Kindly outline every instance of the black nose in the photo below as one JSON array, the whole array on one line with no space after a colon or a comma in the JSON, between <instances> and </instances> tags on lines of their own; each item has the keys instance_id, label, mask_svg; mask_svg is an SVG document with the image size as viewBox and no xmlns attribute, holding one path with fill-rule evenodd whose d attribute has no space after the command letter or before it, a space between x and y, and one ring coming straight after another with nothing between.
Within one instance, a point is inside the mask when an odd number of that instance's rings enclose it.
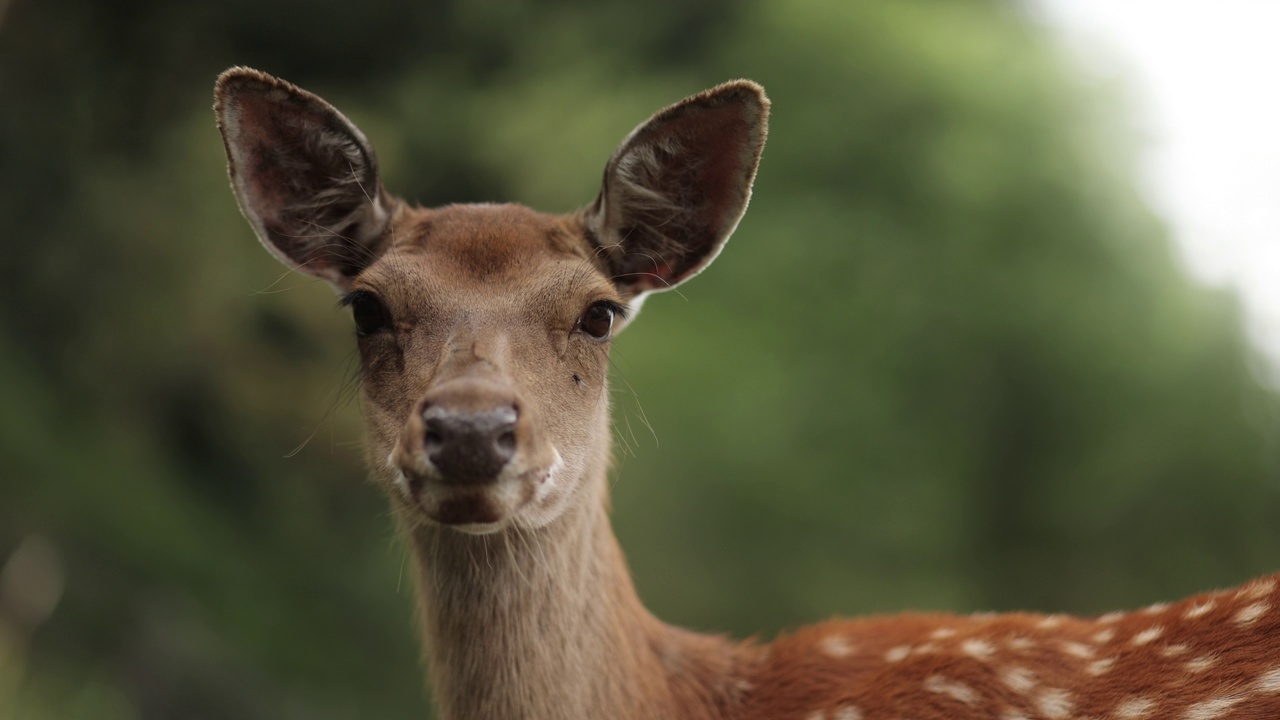
<instances>
[{"instance_id":1,"label":"black nose","mask_svg":"<svg viewBox=\"0 0 1280 720\"><path fill-rule=\"evenodd\" d=\"M516 448L515 427L519 414L514 406L506 405L483 411L455 410L442 405L430 405L423 413L425 428L424 449L428 459L436 468L446 482L464 484L482 483L494 481L502 469L514 456Z\"/></svg>"}]
</instances>

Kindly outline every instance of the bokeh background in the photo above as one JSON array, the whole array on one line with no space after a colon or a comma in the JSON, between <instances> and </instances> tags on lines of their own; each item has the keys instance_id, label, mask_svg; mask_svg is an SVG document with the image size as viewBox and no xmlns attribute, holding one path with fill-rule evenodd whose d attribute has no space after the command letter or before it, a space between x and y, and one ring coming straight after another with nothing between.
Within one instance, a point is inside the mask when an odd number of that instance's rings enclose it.
<instances>
[{"instance_id":1,"label":"bokeh background","mask_svg":"<svg viewBox=\"0 0 1280 720\"><path fill-rule=\"evenodd\" d=\"M1162 224L1134 188L1135 139L1121 87L1089 81L1026 4L997 0L619 2L161 0L13 0L0 7L0 719L417 719L427 715L403 556L378 493L363 480L350 322L324 283L287 273L264 253L235 209L210 108L213 77L231 64L254 65L322 94L354 119L378 147L387 185L421 204L508 199L559 212L592 200L603 163L623 135L656 108L733 76L760 80L775 101L771 132L750 211L717 265L688 286L653 300L615 346L615 523L644 599L661 618L700 629L761 636L826 617L910 609L1102 612L1231 584L1280 566L1280 396L1263 386L1235 297L1189 280Z\"/></svg>"}]
</instances>

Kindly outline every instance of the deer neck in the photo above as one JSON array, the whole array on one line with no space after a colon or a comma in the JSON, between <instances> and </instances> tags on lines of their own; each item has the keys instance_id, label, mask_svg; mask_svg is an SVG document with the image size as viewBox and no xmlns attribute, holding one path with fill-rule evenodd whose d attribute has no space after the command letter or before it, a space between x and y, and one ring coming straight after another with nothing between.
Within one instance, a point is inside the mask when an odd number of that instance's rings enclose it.
<instances>
[{"instance_id":1,"label":"deer neck","mask_svg":"<svg viewBox=\"0 0 1280 720\"><path fill-rule=\"evenodd\" d=\"M717 717L744 684L739 679L746 652L723 638L704 636L669 627L652 617L639 601L608 518L603 467L585 490L594 497L539 530L509 530L486 536L473 536L434 526L418 526L409 533L415 563L424 642L435 695L445 718L541 718L598 717L605 709L614 718Z\"/></svg>"}]
</instances>

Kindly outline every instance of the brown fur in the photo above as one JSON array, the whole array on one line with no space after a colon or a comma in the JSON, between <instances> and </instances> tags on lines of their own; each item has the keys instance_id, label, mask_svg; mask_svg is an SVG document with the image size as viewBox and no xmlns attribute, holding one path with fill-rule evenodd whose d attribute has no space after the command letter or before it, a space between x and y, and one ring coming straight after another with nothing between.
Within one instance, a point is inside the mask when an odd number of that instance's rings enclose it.
<instances>
[{"instance_id":1,"label":"brown fur","mask_svg":"<svg viewBox=\"0 0 1280 720\"><path fill-rule=\"evenodd\" d=\"M446 718L687 718L691 720L837 720L977 718L1259 718L1280 716L1280 596L1275 579L1129 615L1086 619L1011 614L999 616L908 615L819 624L762 646L670 628L647 614L636 595L609 522L606 476L610 451L607 379L609 340L586 333L579 322L596 306L638 308L645 294L686 281L714 259L745 210L766 132L768 101L753 82L730 82L665 109L630 135L609 162L599 198L583 211L555 217L510 204L412 208L381 189L374 150L354 126L320 98L255 70L232 69L218 79L216 106L238 202L262 241L278 258L384 310L384 321L359 340L370 465L413 555L424 648L437 701ZM459 482L433 466L425 449L427 407L462 413L515 410L515 454L492 480Z\"/></svg>"},{"instance_id":2,"label":"brown fur","mask_svg":"<svg viewBox=\"0 0 1280 720\"><path fill-rule=\"evenodd\" d=\"M1280 718L1280 574L1233 589L1200 595L1172 604L1092 618L1015 613L996 615L907 615L829 622L775 640L742 708L741 718L839 718L841 712L868 720L903 718L946 720L957 718L1268 718Z\"/></svg>"}]
</instances>

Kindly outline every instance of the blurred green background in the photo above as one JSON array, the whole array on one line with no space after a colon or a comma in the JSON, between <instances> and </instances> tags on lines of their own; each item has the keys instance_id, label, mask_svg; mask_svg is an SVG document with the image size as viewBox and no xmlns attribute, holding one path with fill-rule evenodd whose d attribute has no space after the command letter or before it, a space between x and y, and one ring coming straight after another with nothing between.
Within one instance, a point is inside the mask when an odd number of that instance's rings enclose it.
<instances>
[{"instance_id":1,"label":"blurred green background","mask_svg":"<svg viewBox=\"0 0 1280 720\"><path fill-rule=\"evenodd\" d=\"M1280 397L1259 385L1235 298L1187 279L1163 225L1134 189L1134 143L1120 89L1090 82L1026 4L972 1L618 2L159 0L0 2L0 222L4 243L0 317L0 719L422 718L428 714L403 559L380 496L363 481L350 323L325 284L285 273L259 246L234 206L210 109L213 78L231 64L255 65L324 95L355 120L377 146L390 189L422 204L508 199L559 212L592 200L603 163L621 137L656 108L731 77L764 83L775 107L752 209L715 267L677 293L655 298L615 346L616 526L647 604L662 618L700 629L763 635L826 617L907 609L1093 611L1151 603L1280 568Z\"/></svg>"}]
</instances>

